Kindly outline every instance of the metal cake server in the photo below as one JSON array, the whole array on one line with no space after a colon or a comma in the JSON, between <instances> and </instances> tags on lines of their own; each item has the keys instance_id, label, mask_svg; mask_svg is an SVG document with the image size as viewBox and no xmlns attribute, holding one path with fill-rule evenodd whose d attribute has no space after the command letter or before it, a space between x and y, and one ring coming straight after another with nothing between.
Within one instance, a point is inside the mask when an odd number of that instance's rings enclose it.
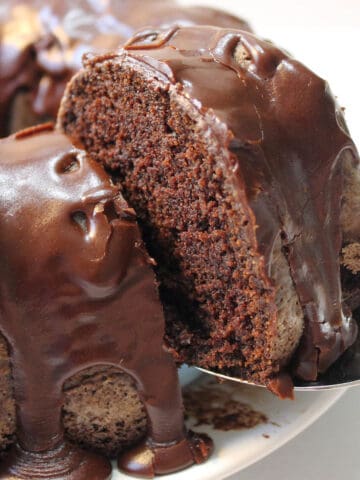
<instances>
[{"instance_id":1,"label":"metal cake server","mask_svg":"<svg viewBox=\"0 0 360 480\"><path fill-rule=\"evenodd\" d=\"M317 381L313 382L307 382L294 379L294 391L315 391L356 386L360 386L360 334L354 345L350 348L330 367L326 373L320 375ZM240 383L265 387L239 378L197 367L201 371L215 376L221 379L233 381Z\"/></svg>"}]
</instances>

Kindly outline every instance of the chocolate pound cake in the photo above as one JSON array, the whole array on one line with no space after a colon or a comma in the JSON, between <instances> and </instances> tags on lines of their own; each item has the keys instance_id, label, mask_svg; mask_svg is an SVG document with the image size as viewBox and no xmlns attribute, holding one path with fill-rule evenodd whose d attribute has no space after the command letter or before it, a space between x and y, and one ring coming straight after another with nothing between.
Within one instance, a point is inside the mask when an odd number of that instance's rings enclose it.
<instances>
[{"instance_id":1,"label":"chocolate pound cake","mask_svg":"<svg viewBox=\"0 0 360 480\"><path fill-rule=\"evenodd\" d=\"M345 215L340 215L347 169L359 169L357 152L325 82L301 64L273 45L243 31L210 27L174 28L141 31L128 42L125 48L113 54L86 58L83 69L70 81L61 106L58 124L77 146L82 147L108 169L129 203L136 211L147 247L157 263L157 277L166 314L166 341L178 360L212 369L224 371L266 385L281 396L291 396L291 375L311 381L327 369L356 339L357 327L348 310L343 308L340 281L340 257Z\"/></svg>"},{"instance_id":2,"label":"chocolate pound cake","mask_svg":"<svg viewBox=\"0 0 360 480\"><path fill-rule=\"evenodd\" d=\"M45 3L40 0L23 1L19 0L7 0L0 8L0 137L25 127L50 119L55 119L59 104L67 82L81 67L81 57L86 52L98 53L115 49L138 29L147 25L194 24L211 24L246 29L250 28L244 21L224 12L204 7L181 7L171 0L107 0L99 2L84 0L74 2L53 0L49 0Z\"/></svg>"},{"instance_id":3,"label":"chocolate pound cake","mask_svg":"<svg viewBox=\"0 0 360 480\"><path fill-rule=\"evenodd\" d=\"M0 265L0 299L1 309L0 330L7 342L11 365L11 384L16 410L16 442L0 464L0 478L37 478L79 480L105 480L111 476L111 466L106 458L83 449L67 439L60 421L62 415L68 430L68 437L79 437L79 426L74 425L76 420L92 427L83 434L80 444L93 443L93 427L100 421L103 450L121 428L125 428L123 437L129 442L129 432L136 432L132 442L139 439L145 409L147 418L145 438L118 457L118 466L126 472L148 478L158 474L170 473L205 460L209 454L210 442L195 434L188 435L184 427L181 394L175 365L163 342L165 324L152 268L153 262L144 249L134 213L121 196L102 167L80 150L75 149L64 135L53 131L51 124L21 132L0 142L0 208L2 261ZM118 422L112 426L115 410L104 403L123 399L136 387L137 394L128 399L125 411L118 415ZM3 404L9 409L2 434L7 437L13 427L13 403L7 397ZM133 381L118 378L115 382L121 389L120 395L111 383L117 372L125 372ZM3 373L9 378L9 366L2 363ZM95 392L93 384L97 374L100 388ZM89 394L96 393L91 405L86 404ZM99 419L100 410L109 412L107 418ZM137 419L141 421L132 426L128 423ZM64 386L67 398L64 406Z\"/></svg>"}]
</instances>

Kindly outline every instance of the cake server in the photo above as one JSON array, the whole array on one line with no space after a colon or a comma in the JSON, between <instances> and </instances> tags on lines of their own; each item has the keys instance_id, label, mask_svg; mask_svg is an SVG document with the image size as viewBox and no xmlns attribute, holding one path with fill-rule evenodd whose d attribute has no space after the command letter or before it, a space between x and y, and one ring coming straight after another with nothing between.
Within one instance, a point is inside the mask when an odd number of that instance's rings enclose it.
<instances>
[{"instance_id":1,"label":"cake server","mask_svg":"<svg viewBox=\"0 0 360 480\"><path fill-rule=\"evenodd\" d=\"M360 386L360 335L355 343L352 347L351 347L328 369L326 373L319 375L317 381L309 382L294 378L294 391L316 391L323 390L356 386ZM215 376L221 379L233 381L250 385L264 386L222 373L209 370L197 367L201 371Z\"/></svg>"}]
</instances>

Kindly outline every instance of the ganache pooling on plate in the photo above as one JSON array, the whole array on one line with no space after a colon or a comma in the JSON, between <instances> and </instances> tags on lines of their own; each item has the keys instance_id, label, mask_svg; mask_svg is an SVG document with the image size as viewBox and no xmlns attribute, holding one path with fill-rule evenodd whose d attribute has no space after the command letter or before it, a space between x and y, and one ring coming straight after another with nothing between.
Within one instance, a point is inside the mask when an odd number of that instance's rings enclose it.
<instances>
[{"instance_id":1,"label":"ganache pooling on plate","mask_svg":"<svg viewBox=\"0 0 360 480\"><path fill-rule=\"evenodd\" d=\"M147 437L142 444L120 456L118 465L127 472L147 477L180 469L205 459L208 451L200 437L187 436L184 426L181 396L175 364L163 345L164 323L162 308L158 298L151 260L143 246L134 212L125 202L102 167L73 146L65 136L53 130L50 124L20 132L0 142L0 208L2 261L0 267L0 330L9 344L12 367L14 395L17 407L17 443L0 465L0 476L9 475L13 478L32 478L37 475L48 478L91 479L102 480L111 476L111 465L106 459L81 449L65 440L61 420L64 381L76 373L93 365L111 365L133 376L148 414L149 428Z\"/></svg>"}]
</instances>

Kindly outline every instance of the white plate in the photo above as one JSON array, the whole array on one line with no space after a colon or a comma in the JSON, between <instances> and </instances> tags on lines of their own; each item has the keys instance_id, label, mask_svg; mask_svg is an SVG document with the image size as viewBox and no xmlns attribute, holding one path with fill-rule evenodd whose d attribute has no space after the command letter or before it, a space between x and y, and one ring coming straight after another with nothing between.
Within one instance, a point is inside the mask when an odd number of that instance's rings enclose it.
<instances>
[{"instance_id":1,"label":"white plate","mask_svg":"<svg viewBox=\"0 0 360 480\"><path fill-rule=\"evenodd\" d=\"M214 441L215 449L211 458L202 465L195 466L175 474L159 477L163 480L220 480L253 464L272 452L293 438L310 425L318 418L342 396L346 389L320 392L298 392L294 401L286 400L280 400L264 388L235 384L231 384L231 392L238 400L251 405L254 409L263 413L268 417L269 423L257 425L254 429L224 432L203 426L193 428L193 422L189 421L189 426L195 430L208 433ZM184 385L192 381L197 386L208 380L209 376L199 373L194 369L181 369L181 383ZM112 480L130 480L129 476L114 471ZM216 388L229 388L225 385L217 385ZM270 437L265 439L264 434Z\"/></svg>"}]
</instances>

